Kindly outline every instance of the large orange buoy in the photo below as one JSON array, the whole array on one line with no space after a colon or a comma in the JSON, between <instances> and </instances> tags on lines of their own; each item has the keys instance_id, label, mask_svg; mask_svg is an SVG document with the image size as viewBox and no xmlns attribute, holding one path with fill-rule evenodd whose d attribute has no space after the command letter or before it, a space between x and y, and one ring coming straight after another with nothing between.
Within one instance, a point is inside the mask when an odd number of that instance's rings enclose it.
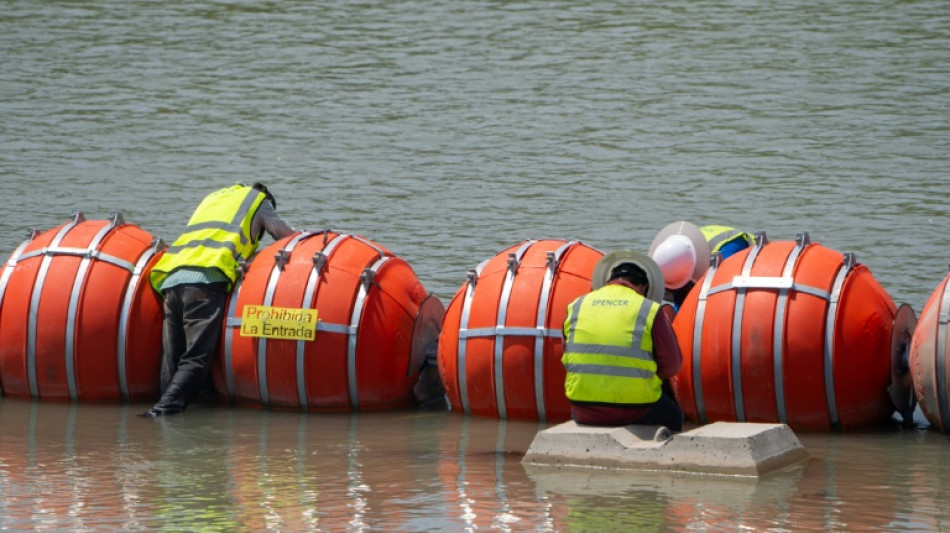
<instances>
[{"instance_id":1,"label":"large orange buoy","mask_svg":"<svg viewBox=\"0 0 950 533\"><path fill-rule=\"evenodd\" d=\"M491 417L536 420L564 420L570 417L570 406L564 391L565 371L562 364L562 330L568 305L573 299L590 291L592 271L603 253L580 242L561 240L527 240L501 252L469 272L467 281L457 292L446 311L438 347L439 369L451 409L465 413Z\"/></svg>"},{"instance_id":2,"label":"large orange buoy","mask_svg":"<svg viewBox=\"0 0 950 533\"><path fill-rule=\"evenodd\" d=\"M163 313L160 300L147 282L147 272L161 254L165 244L136 226L125 223L120 214L113 214L111 220L89 221L78 211L70 222L43 233L35 232L13 252L0 274L0 392L12 396L38 399L94 401L117 400L137 401L154 399L158 395Z\"/></svg>"},{"instance_id":3,"label":"large orange buoy","mask_svg":"<svg viewBox=\"0 0 950 533\"><path fill-rule=\"evenodd\" d=\"M896 407L905 417L911 411L909 374L902 363L917 321L909 305L896 306L865 266L856 263L853 254L842 254L810 241L806 232L793 241L769 242L764 233L758 234L758 244L721 262L716 254L708 271L687 297L673 323L684 357L684 366L671 384L687 419L695 422L730 421L786 423L794 429L816 431L855 428L888 421Z\"/></svg>"},{"instance_id":4,"label":"large orange buoy","mask_svg":"<svg viewBox=\"0 0 950 533\"><path fill-rule=\"evenodd\" d=\"M950 365L947 360L950 349L950 329L948 325L950 314L950 274L944 278L931 295L922 311L919 323L912 339L909 364L917 399L922 411L933 428L945 433L950 432Z\"/></svg>"},{"instance_id":5,"label":"large orange buoy","mask_svg":"<svg viewBox=\"0 0 950 533\"><path fill-rule=\"evenodd\" d=\"M438 298L427 293L407 263L379 245L363 237L329 231L301 232L273 243L252 258L246 273L236 284L229 301L221 356L216 359L214 374L216 390L234 402L256 406L306 410L335 410L378 409L408 405L414 401L413 388L427 357L433 358L444 307ZM240 328L243 311L246 305L318 310L318 320L313 341L243 336Z\"/></svg>"}]
</instances>

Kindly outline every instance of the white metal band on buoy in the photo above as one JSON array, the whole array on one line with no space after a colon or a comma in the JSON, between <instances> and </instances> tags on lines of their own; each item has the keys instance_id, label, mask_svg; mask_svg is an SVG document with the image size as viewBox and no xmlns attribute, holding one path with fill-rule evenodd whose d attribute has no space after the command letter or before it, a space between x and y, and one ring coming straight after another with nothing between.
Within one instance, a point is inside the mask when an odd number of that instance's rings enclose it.
<instances>
[{"instance_id":1,"label":"white metal band on buoy","mask_svg":"<svg viewBox=\"0 0 950 533\"><path fill-rule=\"evenodd\" d=\"M706 424L706 419L702 383L702 334L706 305L712 280L721 261L721 253L717 251L712 254L709 267L704 277L698 297L696 314L694 320L693 343L691 356L692 360L692 378L697 415L700 424Z\"/></svg>"},{"instance_id":2,"label":"white metal band on buoy","mask_svg":"<svg viewBox=\"0 0 950 533\"><path fill-rule=\"evenodd\" d=\"M301 233L290 239L281 249L276 252L274 265L269 276L262 305L269 308L273 303L276 288L286 263L289 259L292 252L299 242L312 235L312 233ZM258 345L257 356L257 370L260 397L263 406L270 407L269 389L267 382L267 346L268 338L260 336L257 340Z\"/></svg>"},{"instance_id":3,"label":"white metal band on buoy","mask_svg":"<svg viewBox=\"0 0 950 533\"><path fill-rule=\"evenodd\" d=\"M568 241L554 251L547 251L546 270L539 298L536 326L536 331L546 331L547 312L550 305L553 285L561 259L568 250L575 245L578 241ZM534 381L536 408L539 422L546 420L546 405L544 395L544 335L536 335L534 346ZM561 329L557 330L558 336L562 336Z\"/></svg>"},{"instance_id":4,"label":"white metal band on buoy","mask_svg":"<svg viewBox=\"0 0 950 533\"><path fill-rule=\"evenodd\" d=\"M787 408L785 400L784 374L783 370L785 319L787 308L789 290L795 288L794 277L794 269L802 252L810 243L809 234L805 232L796 236L796 246L792 250L786 260L782 273L782 279L792 281L790 285L778 288L775 317L773 325L773 380L778 421L782 423L788 423Z\"/></svg>"},{"instance_id":5,"label":"white metal band on buoy","mask_svg":"<svg viewBox=\"0 0 950 533\"><path fill-rule=\"evenodd\" d=\"M484 262L475 269L468 271L465 289L465 295L463 299L462 310L460 314L460 327L457 344L457 380L459 391L459 395L462 412L467 415L470 414L466 379L467 345L467 328L470 318L470 308L473 300L474 292L478 279L479 273Z\"/></svg>"},{"instance_id":6,"label":"white metal band on buoy","mask_svg":"<svg viewBox=\"0 0 950 533\"><path fill-rule=\"evenodd\" d=\"M227 394L231 403L234 403L236 399L233 365L233 336L236 332L229 332L225 329L223 352L224 352L225 384ZM232 290L230 296L226 318L226 326L240 328L241 322L241 317L235 315L237 304L242 287L243 275L239 275L236 280Z\"/></svg>"},{"instance_id":7,"label":"white metal band on buoy","mask_svg":"<svg viewBox=\"0 0 950 533\"><path fill-rule=\"evenodd\" d=\"M99 230L90 242L76 273L68 304L65 334L65 346L64 355L67 383L70 399L78 400L78 390L75 373L75 352L76 324L80 297L92 257L106 236L120 225L125 223L117 213L110 223ZM128 271L133 270L130 262Z\"/></svg>"},{"instance_id":8,"label":"white metal band on buoy","mask_svg":"<svg viewBox=\"0 0 950 533\"><path fill-rule=\"evenodd\" d=\"M742 319L746 294L749 286L736 287L736 301L734 311L732 327L731 362L731 377L735 410L736 410L736 421L745 422L745 408L743 398L741 362L741 337ZM759 253L766 244L768 239L757 240L756 246L751 248L741 271L741 277L749 278L752 267Z\"/></svg>"},{"instance_id":9,"label":"white metal band on buoy","mask_svg":"<svg viewBox=\"0 0 950 533\"><path fill-rule=\"evenodd\" d=\"M937 393L942 431L947 432L950 428L950 401L947 390L948 382L946 374L948 370L947 365L946 351L948 347L947 339L948 329L948 322L950 322L950 282L946 282L939 306L935 367Z\"/></svg>"},{"instance_id":10,"label":"white metal band on buoy","mask_svg":"<svg viewBox=\"0 0 950 533\"><path fill-rule=\"evenodd\" d=\"M27 373L31 397L35 398L39 397L36 363L36 351L38 319L38 310L43 287L53 256L44 254L42 261L35 281L30 303L28 322L27 353ZM77 225L85 220L83 213L79 211L74 214L73 220L62 227L56 234L50 244L52 248L58 246L68 232Z\"/></svg>"},{"instance_id":11,"label":"white metal band on buoy","mask_svg":"<svg viewBox=\"0 0 950 533\"><path fill-rule=\"evenodd\" d=\"M117 366L120 392L123 400L129 401L130 393L128 385L126 358L127 353L128 327L131 317L133 299L138 289L145 267L151 259L164 247L164 243L159 239L155 239L152 246L145 250L136 262L130 279L127 285L120 313L117 344ZM150 285L147 290L152 290Z\"/></svg>"},{"instance_id":12,"label":"white metal band on buoy","mask_svg":"<svg viewBox=\"0 0 950 533\"><path fill-rule=\"evenodd\" d=\"M1 277L0 278L0 310L2 310L2 305L5 291L16 264L22 252L36 236L35 230L31 230L29 239L21 243L14 251L6 264ZM0 381L0 396L3 395L2 381Z\"/></svg>"},{"instance_id":13,"label":"white metal band on buoy","mask_svg":"<svg viewBox=\"0 0 950 533\"><path fill-rule=\"evenodd\" d=\"M507 419L507 412L505 396L503 355L504 351L504 333L497 333L498 329L506 327L507 311L515 276L526 251L538 241L528 240L521 245L516 252L509 253L505 278L499 300L496 324L496 332L493 359L496 402L499 419Z\"/></svg>"},{"instance_id":14,"label":"white metal band on buoy","mask_svg":"<svg viewBox=\"0 0 950 533\"><path fill-rule=\"evenodd\" d=\"M358 381L356 361L357 351L358 330L367 297L375 276L383 265L393 257L385 254L377 260L372 266L364 271L361 277L361 281L351 317L348 339L348 348L347 365L350 401L353 408L359 408ZM375 248L378 252L383 253L381 249Z\"/></svg>"},{"instance_id":15,"label":"white metal band on buoy","mask_svg":"<svg viewBox=\"0 0 950 533\"><path fill-rule=\"evenodd\" d=\"M343 241L349 238L349 235L338 235L328 242L325 242L322 250L315 252L313 259L313 267L309 274L303 298L303 307L312 307L313 299L323 270L337 246ZM308 409L308 393L305 366L306 341L298 340L296 347L296 367L298 398L300 406L304 409ZM318 320L317 329L327 330L327 325L321 328L323 324ZM312 235L323 234L326 240L326 233L318 232Z\"/></svg>"},{"instance_id":16,"label":"white metal band on buoy","mask_svg":"<svg viewBox=\"0 0 950 533\"><path fill-rule=\"evenodd\" d=\"M828 408L829 422L835 427L840 424L840 418L837 406L834 378L834 345L836 316L842 288L845 280L855 264L855 255L849 252L844 254L844 260L837 273L828 299L829 305L826 314L824 349L824 377L825 391Z\"/></svg>"}]
</instances>

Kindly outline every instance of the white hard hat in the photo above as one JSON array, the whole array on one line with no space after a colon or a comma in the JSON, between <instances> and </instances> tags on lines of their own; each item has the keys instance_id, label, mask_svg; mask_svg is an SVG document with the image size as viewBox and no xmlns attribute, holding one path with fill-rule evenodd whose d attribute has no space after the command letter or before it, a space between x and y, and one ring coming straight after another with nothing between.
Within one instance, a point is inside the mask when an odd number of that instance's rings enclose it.
<instances>
[{"instance_id":1,"label":"white hard hat","mask_svg":"<svg viewBox=\"0 0 950 533\"><path fill-rule=\"evenodd\" d=\"M666 284L666 288L673 290L681 288L691 280L697 261L695 248L689 238L681 234L676 234L668 237L653 250L652 259L657 263L661 270Z\"/></svg>"},{"instance_id":2,"label":"white hard hat","mask_svg":"<svg viewBox=\"0 0 950 533\"><path fill-rule=\"evenodd\" d=\"M707 241L698 226L686 221L678 221L668 225L660 231L654 239L649 250L648 255L656 261L663 272L667 288L673 290L679 289L691 281L698 282L708 269L710 250Z\"/></svg>"}]
</instances>

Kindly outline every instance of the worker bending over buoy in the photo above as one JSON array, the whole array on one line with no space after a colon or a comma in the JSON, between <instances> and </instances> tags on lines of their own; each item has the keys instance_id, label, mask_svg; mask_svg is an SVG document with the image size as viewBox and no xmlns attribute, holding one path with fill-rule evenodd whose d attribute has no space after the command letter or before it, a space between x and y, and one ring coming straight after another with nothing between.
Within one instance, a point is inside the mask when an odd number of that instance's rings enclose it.
<instances>
[{"instance_id":1,"label":"worker bending over buoy","mask_svg":"<svg viewBox=\"0 0 950 533\"><path fill-rule=\"evenodd\" d=\"M648 254L658 265L664 276L666 291L665 299L673 304L673 308L677 311L693 287L702 277L708 268L711 255L718 251L722 260L754 244L756 238L751 234L728 226L718 225L710 225L699 227L687 221L677 221L668 225L659 232L652 242Z\"/></svg>"},{"instance_id":2,"label":"worker bending over buoy","mask_svg":"<svg viewBox=\"0 0 950 533\"><path fill-rule=\"evenodd\" d=\"M664 381L676 375L682 366L682 355L669 319L659 308L664 289L663 275L656 263L645 254L629 251L617 251L606 255L595 266L592 282L595 290L574 300L569 306L564 326L564 350L562 361L566 369L565 390L571 405L572 418L579 424L617 426L633 424L662 425L673 431L681 431L684 415L671 393L663 393Z\"/></svg>"},{"instance_id":3,"label":"worker bending over buoy","mask_svg":"<svg viewBox=\"0 0 950 533\"><path fill-rule=\"evenodd\" d=\"M206 196L192 215L184 232L168 249L152 270L149 277L150 285L164 297L163 352L160 379L161 397L155 405L140 416L155 417L180 413L208 381L212 360L224 327L224 316L228 295L237 279L240 262L248 260L257 248L265 231L277 241L296 232L276 213L276 201L265 185L256 182L252 187L240 184L218 190Z\"/></svg>"}]
</instances>

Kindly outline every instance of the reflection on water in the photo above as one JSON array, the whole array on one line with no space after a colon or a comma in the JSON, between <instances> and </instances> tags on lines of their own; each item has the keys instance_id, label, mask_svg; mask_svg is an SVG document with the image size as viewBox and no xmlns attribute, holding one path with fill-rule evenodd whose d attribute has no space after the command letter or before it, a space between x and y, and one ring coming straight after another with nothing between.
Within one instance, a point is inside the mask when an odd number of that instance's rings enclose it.
<instances>
[{"instance_id":1,"label":"reflection on water","mask_svg":"<svg viewBox=\"0 0 950 533\"><path fill-rule=\"evenodd\" d=\"M288 413L198 405L181 416L149 421L135 416L136 406L55 404L6 399L0 402L0 530L183 530L199 524L212 531L466 531L485 530L592 531L651 529L674 530L940 530L950 527L945 503L950 497L950 450L946 437L925 431L800 436L811 457L807 464L760 479L733 478L521 466L520 459L541 424L481 419L440 411L415 411L330 415Z\"/></svg>"}]
</instances>

